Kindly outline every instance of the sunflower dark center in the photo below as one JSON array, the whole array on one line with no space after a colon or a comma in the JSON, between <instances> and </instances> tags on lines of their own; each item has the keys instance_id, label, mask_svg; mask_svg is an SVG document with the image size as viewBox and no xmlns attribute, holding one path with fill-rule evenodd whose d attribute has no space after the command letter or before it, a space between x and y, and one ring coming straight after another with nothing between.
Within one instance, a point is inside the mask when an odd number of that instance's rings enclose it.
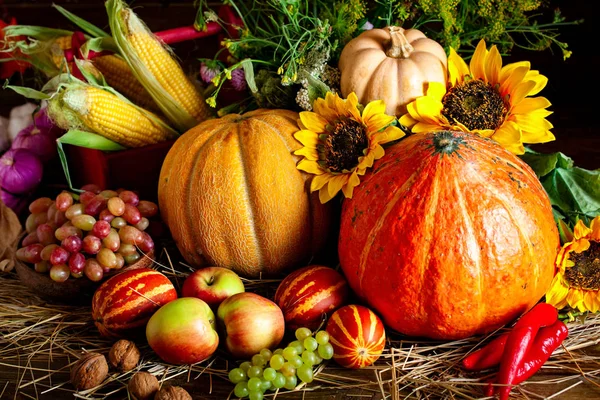
<instances>
[{"instance_id":1,"label":"sunflower dark center","mask_svg":"<svg viewBox=\"0 0 600 400\"><path fill-rule=\"evenodd\" d=\"M450 122L459 122L466 126L469 130L480 129L489 129L496 130L502 123L507 113L507 109L503 100L497 90L489 83L477 79L475 80L469 80L448 90L442 101L444 106L442 113Z\"/></svg>"},{"instance_id":2,"label":"sunflower dark center","mask_svg":"<svg viewBox=\"0 0 600 400\"><path fill-rule=\"evenodd\" d=\"M366 129L361 123L349 118L346 118L339 121L331 130L324 142L323 150L324 160L327 167L331 172L342 172L345 170L350 170L358 164L358 158L364 155L363 151L367 148L369 144Z\"/></svg>"},{"instance_id":3,"label":"sunflower dark center","mask_svg":"<svg viewBox=\"0 0 600 400\"><path fill-rule=\"evenodd\" d=\"M570 254L570 260L576 264L572 267L566 269L565 276L571 286L586 290L596 290L600 289L600 242L590 241L590 247L585 251L580 253L572 252Z\"/></svg>"}]
</instances>

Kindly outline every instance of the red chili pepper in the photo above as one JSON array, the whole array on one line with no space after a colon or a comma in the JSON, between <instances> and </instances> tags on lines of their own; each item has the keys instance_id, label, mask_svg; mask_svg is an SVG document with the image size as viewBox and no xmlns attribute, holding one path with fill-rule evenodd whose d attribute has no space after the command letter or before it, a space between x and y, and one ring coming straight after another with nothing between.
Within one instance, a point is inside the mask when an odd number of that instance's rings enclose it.
<instances>
[{"instance_id":1,"label":"red chili pepper","mask_svg":"<svg viewBox=\"0 0 600 400\"><path fill-rule=\"evenodd\" d=\"M558 313L555 307L545 303L539 303L519 319L511 331L508 337L505 345L505 349L500 362L500 367L498 375L498 383L504 385L498 388L498 391L500 400L507 400L510 394L511 386L516 380L519 369L522 365L529 350L540 328L546 326L551 325L558 319Z\"/></svg>"},{"instance_id":2,"label":"red chili pepper","mask_svg":"<svg viewBox=\"0 0 600 400\"><path fill-rule=\"evenodd\" d=\"M513 384L520 384L538 372L552 354L568 336L568 328L562 321L558 320L554 324L540 329L529 351L526 356L522 366L518 370ZM494 388L490 382L484 390L484 394L489 397L493 395Z\"/></svg>"},{"instance_id":3,"label":"red chili pepper","mask_svg":"<svg viewBox=\"0 0 600 400\"><path fill-rule=\"evenodd\" d=\"M469 371L477 371L493 367L499 364L502 356L509 333L505 333L491 341L490 343L467 356L462 360L462 364L465 369Z\"/></svg>"}]
</instances>

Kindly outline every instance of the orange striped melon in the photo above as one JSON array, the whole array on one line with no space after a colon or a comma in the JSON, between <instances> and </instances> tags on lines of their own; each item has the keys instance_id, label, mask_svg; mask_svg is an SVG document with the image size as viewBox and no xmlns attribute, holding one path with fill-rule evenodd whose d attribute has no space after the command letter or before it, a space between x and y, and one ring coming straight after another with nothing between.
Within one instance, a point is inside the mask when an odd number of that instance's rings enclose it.
<instances>
[{"instance_id":1,"label":"orange striped melon","mask_svg":"<svg viewBox=\"0 0 600 400\"><path fill-rule=\"evenodd\" d=\"M347 368L354 369L362 368L373 364L381 355L385 346L386 335L383 323L379 317L372 311L366 307L358 305L348 305L339 309L332 314L326 326L326 330L330 337L329 340L334 350L333 359L340 365Z\"/></svg>"},{"instance_id":2,"label":"orange striped melon","mask_svg":"<svg viewBox=\"0 0 600 400\"><path fill-rule=\"evenodd\" d=\"M306 327L312 330L318 328L325 316L329 315L346 303L349 293L349 287L345 278L337 271L329 267L318 265L311 265L295 271L287 276L279 285L275 295L274 300L283 312L287 329L294 330L300 327Z\"/></svg>"},{"instance_id":3,"label":"orange striped melon","mask_svg":"<svg viewBox=\"0 0 600 400\"><path fill-rule=\"evenodd\" d=\"M109 337L129 337L142 334L149 319L161 306L177 298L177 293L171 281L163 274L150 268L140 268L124 271L112 277L100 285L94 293L92 301L92 316L95 324L102 336Z\"/></svg>"},{"instance_id":4,"label":"orange striped melon","mask_svg":"<svg viewBox=\"0 0 600 400\"><path fill-rule=\"evenodd\" d=\"M180 137L169 151L161 169L158 190L158 199L162 217L168 227L182 255L188 263L196 267L211 265L226 267L245 277L257 277L261 275L275 275L303 264L323 248L328 237L331 217L330 204L321 205L316 194L309 191L311 175L296 169L300 157L292 154L303 146L292 135L298 131L298 113L287 110L268 110L262 109L241 115L233 114L203 122Z\"/></svg>"}]
</instances>

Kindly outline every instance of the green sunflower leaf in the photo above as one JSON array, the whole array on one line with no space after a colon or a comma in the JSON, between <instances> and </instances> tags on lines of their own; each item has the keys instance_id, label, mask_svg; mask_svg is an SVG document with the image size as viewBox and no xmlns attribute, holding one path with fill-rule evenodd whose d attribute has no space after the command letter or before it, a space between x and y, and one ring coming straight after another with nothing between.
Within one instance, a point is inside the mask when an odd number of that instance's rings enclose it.
<instances>
[{"instance_id":1,"label":"green sunflower leaf","mask_svg":"<svg viewBox=\"0 0 600 400\"><path fill-rule=\"evenodd\" d=\"M562 153L543 154L528 149L521 157L534 171L540 180L549 197L554 210L555 219L562 224L572 228L580 218L587 224L595 217L600 215L600 169L589 170L574 166L573 160Z\"/></svg>"}]
</instances>

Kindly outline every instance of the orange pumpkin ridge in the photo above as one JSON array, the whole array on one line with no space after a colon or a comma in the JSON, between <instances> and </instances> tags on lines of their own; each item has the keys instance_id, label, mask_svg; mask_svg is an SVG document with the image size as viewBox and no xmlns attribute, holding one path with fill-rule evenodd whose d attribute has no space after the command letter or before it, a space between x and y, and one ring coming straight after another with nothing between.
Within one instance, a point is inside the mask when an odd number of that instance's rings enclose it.
<instances>
[{"instance_id":1,"label":"orange pumpkin ridge","mask_svg":"<svg viewBox=\"0 0 600 400\"><path fill-rule=\"evenodd\" d=\"M342 269L352 289L376 311L388 326L408 335L447 339L462 338L491 331L513 320L540 300L550 285L554 274L554 261L558 245L558 234L547 194L529 166L494 142L469 133L443 131L409 137L388 149L385 156L366 175L352 198L344 200L338 250Z\"/></svg>"},{"instance_id":2,"label":"orange pumpkin ridge","mask_svg":"<svg viewBox=\"0 0 600 400\"><path fill-rule=\"evenodd\" d=\"M158 194L159 204L172 235L184 258L195 267L211 264L230 268L244 276L273 275L299 265L321 250L328 236L330 221L330 206L320 204L317 196L309 193L309 175L295 168L299 157L291 154L302 146L292 135L299 130L297 124L298 114L288 110L257 110L243 115L231 115L203 122L180 137L169 152L161 170Z\"/></svg>"}]
</instances>

